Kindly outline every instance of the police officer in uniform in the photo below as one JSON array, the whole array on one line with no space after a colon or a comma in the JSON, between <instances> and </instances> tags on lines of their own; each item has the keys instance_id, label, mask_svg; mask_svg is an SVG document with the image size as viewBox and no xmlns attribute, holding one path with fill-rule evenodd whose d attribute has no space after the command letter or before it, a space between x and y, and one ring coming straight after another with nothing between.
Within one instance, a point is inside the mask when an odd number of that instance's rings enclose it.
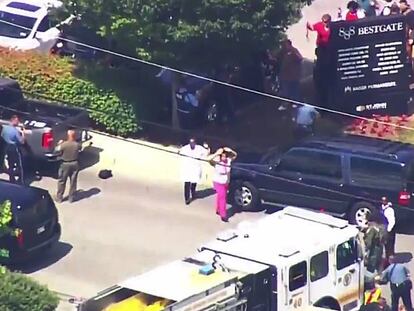
<instances>
[{"instance_id":1,"label":"police officer in uniform","mask_svg":"<svg viewBox=\"0 0 414 311\"><path fill-rule=\"evenodd\" d=\"M63 197L65 190L67 179L69 178L70 182L69 193L68 199L71 204L74 200L74 196L76 192L77 185L77 181L79 170L79 162L78 164L79 153L81 149L81 145L76 141L76 134L74 130L68 130L67 135L67 141L59 141L56 150L60 152L60 156L62 161L59 169L58 176L58 183L56 201L60 203L63 201Z\"/></svg>"},{"instance_id":2,"label":"police officer in uniform","mask_svg":"<svg viewBox=\"0 0 414 311\"><path fill-rule=\"evenodd\" d=\"M23 158L22 153L25 142L25 133L24 128L20 129L19 127L20 121L18 115L14 115L10 118L10 122L8 125L4 125L2 129L1 135L5 143L5 148L4 152L6 168L9 178L12 183L24 184L24 173Z\"/></svg>"}]
</instances>

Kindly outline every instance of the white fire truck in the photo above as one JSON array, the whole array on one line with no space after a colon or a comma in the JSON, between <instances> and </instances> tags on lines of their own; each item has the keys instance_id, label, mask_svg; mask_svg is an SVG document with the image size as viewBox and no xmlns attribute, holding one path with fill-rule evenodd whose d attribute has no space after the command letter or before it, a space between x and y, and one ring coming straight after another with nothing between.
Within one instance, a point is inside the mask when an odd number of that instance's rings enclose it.
<instances>
[{"instance_id":1,"label":"white fire truck","mask_svg":"<svg viewBox=\"0 0 414 311\"><path fill-rule=\"evenodd\" d=\"M310 306L346 311L357 310L360 306L363 297L364 277L363 256L358 237L359 233L357 228L343 220L321 213L290 207L263 218L253 223L243 223L236 229L220 233L215 240L199 248L197 253L182 260L178 260L122 282L85 301L79 309L83 311L158 310L179 311L212 310L297 311Z\"/></svg>"}]
</instances>

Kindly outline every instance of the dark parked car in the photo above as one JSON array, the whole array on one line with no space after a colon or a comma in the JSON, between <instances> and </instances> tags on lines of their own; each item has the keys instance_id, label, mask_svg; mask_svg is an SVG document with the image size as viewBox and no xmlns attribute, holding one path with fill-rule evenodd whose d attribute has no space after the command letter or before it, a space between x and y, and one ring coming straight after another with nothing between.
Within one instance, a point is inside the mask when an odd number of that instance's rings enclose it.
<instances>
[{"instance_id":1,"label":"dark parked car","mask_svg":"<svg viewBox=\"0 0 414 311\"><path fill-rule=\"evenodd\" d=\"M366 215L380 206L380 198L385 195L391 200L395 208L399 220L414 212L414 201L411 197L414 191L414 147L408 144L364 137L350 136L337 138L320 139L314 138L290 149L284 153L273 151L261 156L251 155L249 159L241 157L233 166L231 174L230 197L234 205L242 210L255 210L263 203L280 206L291 205L325 211L339 217L348 218L350 222L362 226L366 225Z\"/></svg>"},{"instance_id":2,"label":"dark parked car","mask_svg":"<svg viewBox=\"0 0 414 311\"><path fill-rule=\"evenodd\" d=\"M11 227L14 233L0 237L0 263L7 264L23 262L37 255L41 255L44 251L50 248L59 241L61 233L61 227L59 223L57 208L47 190L33 187L28 187L14 184L4 181L0 181L0 203L10 199L12 206L12 215Z\"/></svg>"}]
</instances>

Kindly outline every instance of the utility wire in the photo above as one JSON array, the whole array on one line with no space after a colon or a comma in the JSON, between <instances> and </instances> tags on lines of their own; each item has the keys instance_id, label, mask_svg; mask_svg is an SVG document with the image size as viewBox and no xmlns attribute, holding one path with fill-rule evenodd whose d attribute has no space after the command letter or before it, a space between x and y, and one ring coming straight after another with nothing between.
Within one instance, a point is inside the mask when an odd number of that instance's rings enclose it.
<instances>
[{"instance_id":1,"label":"utility wire","mask_svg":"<svg viewBox=\"0 0 414 311\"><path fill-rule=\"evenodd\" d=\"M270 179L277 180L297 185L305 186L309 188L317 190L321 190L340 195L363 201L367 201L373 203L379 203L382 201L346 193L328 188L314 185L308 184L302 181L289 179L260 171L248 169L243 167L237 166L236 169L247 173L252 174L258 175L270 178ZM169 150L161 147L147 144L137 141L93 130L87 129L88 131L111 138L130 143L143 147L167 153L184 158L195 160L201 162L212 164L214 165L214 162L206 159L200 158L196 158L180 153L180 151ZM0 105L0 109L1 108L12 111L17 113L29 115L31 116L32 114L28 112L23 112L15 109ZM260 165L262 169L270 168L271 163L264 163ZM70 126L74 127L79 128L78 125L70 124ZM232 165L224 165L222 166L232 167Z\"/></svg>"},{"instance_id":2,"label":"utility wire","mask_svg":"<svg viewBox=\"0 0 414 311\"><path fill-rule=\"evenodd\" d=\"M193 73L145 60L130 56L120 53L105 49L59 36L58 39L94 50L113 55L122 58L162 69L171 71L180 74L189 76L214 83L229 87L254 94L282 101L296 105L305 105L323 111L344 116L372 122L373 120L369 118L328 108L307 103L263 92L215 79L210 78ZM404 129L412 131L414 130L414 128L379 120L377 120L377 124L387 125L392 127ZM0 22L27 30L32 30L32 29L13 23L2 20Z\"/></svg>"},{"instance_id":3,"label":"utility wire","mask_svg":"<svg viewBox=\"0 0 414 311\"><path fill-rule=\"evenodd\" d=\"M137 62L167 70L177 73L198 78L203 80L248 92L266 97L283 101L298 105L305 105L324 111L345 116L364 120L369 122L373 122L373 120L368 118L343 112L298 101L266 93L214 79L177 69L152 62L140 59L119 53L87 44L61 37L57 37L61 40L72 43L109 54ZM324 187L320 187L315 185L306 184L303 182L289 179L262 172L255 171L237 166L237 169L243 171L260 175L274 179L283 181L294 184L305 185L310 188L315 189L322 190L333 193L347 196L355 199L373 202L381 202L378 200L374 200L363 197L345 193ZM189 158L203 162L211 162L207 160L184 155L176 151L167 150L163 148L129 140L124 138L92 130L89 131L94 132L113 138L114 138L152 149L165 152L183 157ZM407 130L414 130L414 128L383 121L376 121L377 123ZM25 27L12 23L0 20L0 22L25 29L30 30L32 29ZM0 107L6 109L20 113L23 112L0 105ZM268 164L263 164L264 166L268 166ZM25 114L31 115L29 112ZM76 127L76 125L71 125Z\"/></svg>"}]
</instances>

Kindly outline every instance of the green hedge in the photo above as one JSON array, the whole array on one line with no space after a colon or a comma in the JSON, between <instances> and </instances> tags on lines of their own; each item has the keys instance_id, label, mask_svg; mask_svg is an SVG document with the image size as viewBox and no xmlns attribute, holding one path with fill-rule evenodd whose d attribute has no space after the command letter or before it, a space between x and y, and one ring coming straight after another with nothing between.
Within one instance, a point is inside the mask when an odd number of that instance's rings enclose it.
<instances>
[{"instance_id":1,"label":"green hedge","mask_svg":"<svg viewBox=\"0 0 414 311\"><path fill-rule=\"evenodd\" d=\"M68 59L53 56L27 52L19 52L0 49L0 75L17 80L20 84L24 91L40 94L46 97L55 99L57 101L63 100L68 103L89 109L92 119L99 125L104 127L107 131L124 136L136 132L138 128L137 121L132 105L123 101L111 90L105 90L97 88L92 82L80 79L74 76L75 67Z\"/></svg>"},{"instance_id":2,"label":"green hedge","mask_svg":"<svg viewBox=\"0 0 414 311\"><path fill-rule=\"evenodd\" d=\"M57 308L59 301L58 297L44 286L37 283L37 282L22 274L9 271L3 267L0 267L0 311L52 311Z\"/></svg>"}]
</instances>

